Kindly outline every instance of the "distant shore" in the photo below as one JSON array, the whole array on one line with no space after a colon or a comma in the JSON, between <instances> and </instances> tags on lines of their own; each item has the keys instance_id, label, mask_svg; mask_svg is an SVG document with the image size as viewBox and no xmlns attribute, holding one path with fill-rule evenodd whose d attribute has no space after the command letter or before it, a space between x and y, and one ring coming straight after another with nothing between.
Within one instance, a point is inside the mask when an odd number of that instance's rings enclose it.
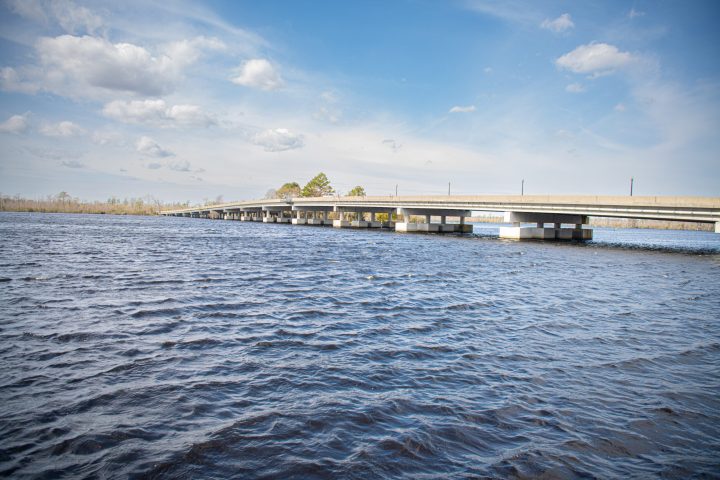
<instances>
[{"instance_id":1,"label":"distant shore","mask_svg":"<svg viewBox=\"0 0 720 480\"><path fill-rule=\"evenodd\" d=\"M183 208L187 206L183 204L165 204L151 197L122 199L111 198L104 202L87 202L72 197L64 193L43 199L29 199L20 197L0 196L0 211L11 212L63 213L100 214L135 215L157 215L161 209L172 208Z\"/></svg>"}]
</instances>

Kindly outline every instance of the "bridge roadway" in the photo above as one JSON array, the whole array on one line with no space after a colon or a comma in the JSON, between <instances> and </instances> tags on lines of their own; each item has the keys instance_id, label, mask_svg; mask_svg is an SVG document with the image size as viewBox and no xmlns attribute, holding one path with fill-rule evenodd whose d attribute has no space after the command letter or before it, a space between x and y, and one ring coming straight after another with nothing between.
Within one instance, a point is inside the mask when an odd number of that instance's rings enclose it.
<instances>
[{"instance_id":1,"label":"bridge roadway","mask_svg":"<svg viewBox=\"0 0 720 480\"><path fill-rule=\"evenodd\" d=\"M710 223L715 225L715 232L720 234L720 197L638 196L483 195L479 196L457 196L377 196L351 197L329 196L325 197L253 200L159 212L161 215L251 221L316 225L356 228L392 228L401 232L472 232L472 227L463 221L474 212L505 212L505 222L513 225L499 229L502 238L560 240L586 240L592 238L592 229L582 227L588 223L588 217L605 217ZM447 218L458 218L456 222L448 222Z\"/></svg>"}]
</instances>

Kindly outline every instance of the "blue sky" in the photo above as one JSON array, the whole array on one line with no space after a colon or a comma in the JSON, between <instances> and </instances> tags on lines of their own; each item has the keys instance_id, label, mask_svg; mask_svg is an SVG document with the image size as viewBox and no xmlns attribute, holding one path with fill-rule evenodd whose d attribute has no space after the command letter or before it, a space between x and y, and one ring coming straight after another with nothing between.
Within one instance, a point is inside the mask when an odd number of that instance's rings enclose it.
<instances>
[{"instance_id":1,"label":"blue sky","mask_svg":"<svg viewBox=\"0 0 720 480\"><path fill-rule=\"evenodd\" d=\"M0 193L35 197L65 192L86 199L151 195L166 201L255 198L287 181L303 182L323 170L341 193L360 183L371 194L420 194L445 194L448 181L456 194L518 193L521 179L531 194L625 194L633 176L637 195L720 195L720 2L668 2L436 1L424 0L343 2L328 1L86 2L67 0L6 0L0 6Z\"/></svg>"}]
</instances>

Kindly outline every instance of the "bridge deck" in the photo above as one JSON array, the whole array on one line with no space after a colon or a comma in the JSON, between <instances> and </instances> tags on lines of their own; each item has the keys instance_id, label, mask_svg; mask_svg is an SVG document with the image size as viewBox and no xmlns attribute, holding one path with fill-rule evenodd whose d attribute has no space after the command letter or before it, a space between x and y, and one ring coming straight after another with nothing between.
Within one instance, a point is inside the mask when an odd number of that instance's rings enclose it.
<instances>
[{"instance_id":1,"label":"bridge deck","mask_svg":"<svg viewBox=\"0 0 720 480\"><path fill-rule=\"evenodd\" d=\"M720 221L720 197L648 196L620 196L500 195L482 195L478 196L405 196L327 197L253 200L159 212L163 215L175 215L208 213L213 211L222 212L245 209L270 209L277 210L285 208L289 212L294 207L316 207L322 209L361 211L365 207L368 211L406 209L415 211L425 209L434 211L455 210L540 213L602 217L611 217L716 223Z\"/></svg>"}]
</instances>

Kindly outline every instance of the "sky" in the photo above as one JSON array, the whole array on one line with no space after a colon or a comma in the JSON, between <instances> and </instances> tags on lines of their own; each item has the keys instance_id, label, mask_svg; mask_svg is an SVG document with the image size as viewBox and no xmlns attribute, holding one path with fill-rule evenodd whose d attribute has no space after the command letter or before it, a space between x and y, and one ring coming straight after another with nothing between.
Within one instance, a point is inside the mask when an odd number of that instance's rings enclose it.
<instances>
[{"instance_id":1,"label":"sky","mask_svg":"<svg viewBox=\"0 0 720 480\"><path fill-rule=\"evenodd\" d=\"M319 172L326 173L339 194L361 184L369 195L447 194L505 194L519 194L523 179L526 194L627 195L633 177L635 195L720 195L720 1L640 1L400 0L343 2L315 0L220 1L198 2L153 1L5 0L0 3L0 193L35 198L65 192L88 201L150 195L167 202L254 199L290 180L303 184Z\"/></svg>"}]
</instances>

